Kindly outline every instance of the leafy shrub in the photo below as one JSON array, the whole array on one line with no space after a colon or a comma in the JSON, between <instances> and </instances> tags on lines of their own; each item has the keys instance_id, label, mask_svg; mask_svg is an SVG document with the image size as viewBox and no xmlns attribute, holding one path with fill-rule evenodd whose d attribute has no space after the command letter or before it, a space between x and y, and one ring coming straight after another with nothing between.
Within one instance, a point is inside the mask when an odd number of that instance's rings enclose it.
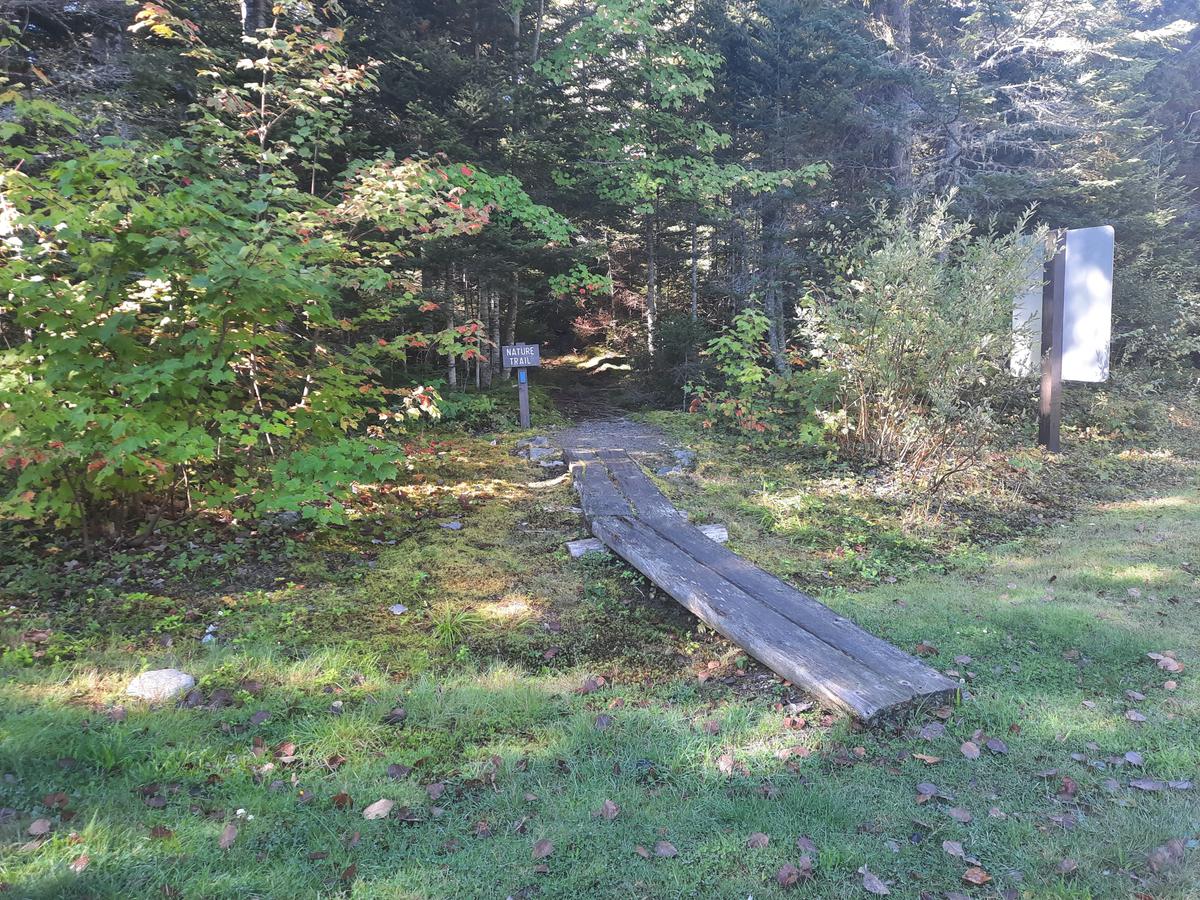
<instances>
[{"instance_id":1,"label":"leafy shrub","mask_svg":"<svg viewBox=\"0 0 1200 900\"><path fill-rule=\"evenodd\" d=\"M689 392L696 394L688 409L704 416L706 426L716 425L736 431L761 443L783 440L804 444L816 443L822 438L823 428L817 412L829 398L830 374L813 363L812 354L793 353L793 369L784 375L775 371L766 341L769 320L760 310L747 309L737 315L729 326L707 343L704 353L713 367L713 384L689 385Z\"/></svg>"},{"instance_id":2,"label":"leafy shrub","mask_svg":"<svg viewBox=\"0 0 1200 900\"><path fill-rule=\"evenodd\" d=\"M1019 396L1019 386L1008 376L1012 299L1021 288L1027 249L1020 234L1025 221L1006 234L983 232L949 214L949 197L922 208L913 206L892 217L879 212L871 235L855 246L841 267L845 273L826 294L813 295L830 338L828 363L837 375L837 404L824 419L842 454L865 462L895 464L921 477L932 490L978 461L997 433L1005 408Z\"/></svg>"},{"instance_id":3,"label":"leafy shrub","mask_svg":"<svg viewBox=\"0 0 1200 900\"><path fill-rule=\"evenodd\" d=\"M157 4L146 4L135 27L185 43L208 90L179 137L167 141L111 136L90 142L78 136L115 129L110 122L85 123L20 86L0 92L7 114L0 126L0 458L8 477L0 487L0 510L19 517L82 524L85 541L91 524L147 519L148 504L172 514L184 507L302 510L308 517L337 518L352 483L395 477L399 453L387 433L438 413L437 394L425 387L386 386L378 366L412 346L466 354L469 334L415 334L404 314L421 312L421 302L396 276L396 260L411 254L414 241L478 232L493 209L549 240L563 240L571 231L564 219L527 198L516 179L429 160L354 161L338 176L325 171L339 149L353 96L373 88L372 65L347 66L343 32L306 4L278 6L276 23L245 40L257 58L230 58L203 45L193 26ZM318 178L337 202L322 199Z\"/></svg>"}]
</instances>

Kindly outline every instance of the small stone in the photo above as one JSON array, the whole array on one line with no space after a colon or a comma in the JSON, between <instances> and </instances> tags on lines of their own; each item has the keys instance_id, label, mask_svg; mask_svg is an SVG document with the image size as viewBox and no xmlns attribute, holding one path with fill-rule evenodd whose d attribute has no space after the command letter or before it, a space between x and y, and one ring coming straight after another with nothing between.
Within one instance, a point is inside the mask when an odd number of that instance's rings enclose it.
<instances>
[{"instance_id":1,"label":"small stone","mask_svg":"<svg viewBox=\"0 0 1200 900\"><path fill-rule=\"evenodd\" d=\"M455 520L443 523L440 523L439 527L446 530L455 531L461 530L463 527L461 521Z\"/></svg>"},{"instance_id":2,"label":"small stone","mask_svg":"<svg viewBox=\"0 0 1200 900\"><path fill-rule=\"evenodd\" d=\"M168 668L143 672L134 678L127 687L126 693L149 702L161 702L169 700L193 688L196 682L194 677L176 669Z\"/></svg>"},{"instance_id":3,"label":"small stone","mask_svg":"<svg viewBox=\"0 0 1200 900\"><path fill-rule=\"evenodd\" d=\"M408 609L405 605L397 603L389 607L389 612L394 615L398 616L404 614Z\"/></svg>"}]
</instances>

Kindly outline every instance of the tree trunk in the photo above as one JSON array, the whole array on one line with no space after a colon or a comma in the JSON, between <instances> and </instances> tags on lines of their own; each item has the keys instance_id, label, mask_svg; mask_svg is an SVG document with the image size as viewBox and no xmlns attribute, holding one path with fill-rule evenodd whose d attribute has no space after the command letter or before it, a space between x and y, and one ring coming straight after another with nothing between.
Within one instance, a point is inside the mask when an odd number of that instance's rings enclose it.
<instances>
[{"instance_id":1,"label":"tree trunk","mask_svg":"<svg viewBox=\"0 0 1200 900\"><path fill-rule=\"evenodd\" d=\"M698 318L698 245L697 224L698 210L693 206L690 229L690 320L694 323Z\"/></svg>"},{"instance_id":2,"label":"tree trunk","mask_svg":"<svg viewBox=\"0 0 1200 900\"><path fill-rule=\"evenodd\" d=\"M447 329L453 331L456 325L455 316L454 290L452 269L448 267L445 274L445 290L444 307L447 319ZM447 353L447 383L449 388L457 388L458 383L457 372L457 361L454 353Z\"/></svg>"},{"instance_id":3,"label":"tree trunk","mask_svg":"<svg viewBox=\"0 0 1200 900\"><path fill-rule=\"evenodd\" d=\"M647 348L649 356L654 359L656 352L657 303L657 268L656 235L657 219L655 213L648 216L646 232L647 276L645 317L647 332Z\"/></svg>"},{"instance_id":4,"label":"tree trunk","mask_svg":"<svg viewBox=\"0 0 1200 900\"><path fill-rule=\"evenodd\" d=\"M539 0L539 6L535 26L531 52L531 66L536 64L539 59L540 46L543 24L545 5L545 0Z\"/></svg>"},{"instance_id":5,"label":"tree trunk","mask_svg":"<svg viewBox=\"0 0 1200 900\"><path fill-rule=\"evenodd\" d=\"M911 70L911 15L910 0L881 0L876 16L884 27L885 36L891 50L894 75L886 97L893 123L889 152L889 165L895 190L901 194L909 194L913 187L913 96L908 80Z\"/></svg>"},{"instance_id":6,"label":"tree trunk","mask_svg":"<svg viewBox=\"0 0 1200 900\"><path fill-rule=\"evenodd\" d=\"M493 294L491 286L485 287L482 278L476 287L476 306L479 328L476 334L476 379L477 387L490 388L493 372L491 336L491 310Z\"/></svg>"},{"instance_id":7,"label":"tree trunk","mask_svg":"<svg viewBox=\"0 0 1200 900\"><path fill-rule=\"evenodd\" d=\"M498 288L494 286L488 286L488 303L490 344L488 351L491 371L494 375L502 369L500 349L501 343L500 293Z\"/></svg>"},{"instance_id":8,"label":"tree trunk","mask_svg":"<svg viewBox=\"0 0 1200 900\"><path fill-rule=\"evenodd\" d=\"M515 335L521 301L520 293L519 274L514 272L512 276L512 295L504 316L504 345L511 345L515 343ZM512 372L511 368L502 366L502 376L503 380L510 380Z\"/></svg>"},{"instance_id":9,"label":"tree trunk","mask_svg":"<svg viewBox=\"0 0 1200 900\"><path fill-rule=\"evenodd\" d=\"M763 291L763 310L768 319L768 342L775 371L782 376L788 374L790 367L786 353L786 316L783 309L782 285L783 265L783 243L779 232L780 222L778 203L775 198L768 196L763 201L760 267Z\"/></svg>"}]
</instances>

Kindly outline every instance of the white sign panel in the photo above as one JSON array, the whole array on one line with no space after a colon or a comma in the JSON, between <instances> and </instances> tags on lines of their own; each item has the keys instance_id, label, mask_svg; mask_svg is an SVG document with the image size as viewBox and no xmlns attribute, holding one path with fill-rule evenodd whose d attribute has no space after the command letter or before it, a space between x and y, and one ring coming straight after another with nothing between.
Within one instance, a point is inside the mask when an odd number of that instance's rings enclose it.
<instances>
[{"instance_id":1,"label":"white sign panel","mask_svg":"<svg viewBox=\"0 0 1200 900\"><path fill-rule=\"evenodd\" d=\"M1066 234L1064 334L1062 364L1062 378L1069 381L1102 382L1108 379L1111 334L1114 231L1110 225L1068 230Z\"/></svg>"},{"instance_id":2,"label":"white sign panel","mask_svg":"<svg viewBox=\"0 0 1200 900\"><path fill-rule=\"evenodd\" d=\"M1012 322L1013 344L1010 366L1011 375L1018 377L1039 375L1041 363L1041 333L1044 269L1047 253L1046 242L1026 235L1023 241L1029 251L1026 261L1025 290L1015 297Z\"/></svg>"},{"instance_id":3,"label":"white sign panel","mask_svg":"<svg viewBox=\"0 0 1200 900\"><path fill-rule=\"evenodd\" d=\"M1111 225L1065 231L1065 257L1062 380L1102 383L1108 379L1111 334L1114 233ZM1013 348L1009 366L1012 374L1019 377L1036 376L1041 370L1042 318L1045 248L1031 240L1026 289L1013 299Z\"/></svg>"}]
</instances>

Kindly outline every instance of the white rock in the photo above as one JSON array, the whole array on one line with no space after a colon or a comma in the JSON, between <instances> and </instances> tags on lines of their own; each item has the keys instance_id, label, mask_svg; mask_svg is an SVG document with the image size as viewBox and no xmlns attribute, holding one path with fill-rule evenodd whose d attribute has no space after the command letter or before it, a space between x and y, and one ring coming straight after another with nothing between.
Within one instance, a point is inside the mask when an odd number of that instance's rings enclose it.
<instances>
[{"instance_id":1,"label":"white rock","mask_svg":"<svg viewBox=\"0 0 1200 900\"><path fill-rule=\"evenodd\" d=\"M407 612L407 607L402 604L397 603L389 607L389 611L394 615L401 615Z\"/></svg>"},{"instance_id":2,"label":"white rock","mask_svg":"<svg viewBox=\"0 0 1200 900\"><path fill-rule=\"evenodd\" d=\"M127 688L126 693L149 702L161 702L166 701L194 687L196 683L194 676L175 669L169 668L143 672L134 678Z\"/></svg>"}]
</instances>

